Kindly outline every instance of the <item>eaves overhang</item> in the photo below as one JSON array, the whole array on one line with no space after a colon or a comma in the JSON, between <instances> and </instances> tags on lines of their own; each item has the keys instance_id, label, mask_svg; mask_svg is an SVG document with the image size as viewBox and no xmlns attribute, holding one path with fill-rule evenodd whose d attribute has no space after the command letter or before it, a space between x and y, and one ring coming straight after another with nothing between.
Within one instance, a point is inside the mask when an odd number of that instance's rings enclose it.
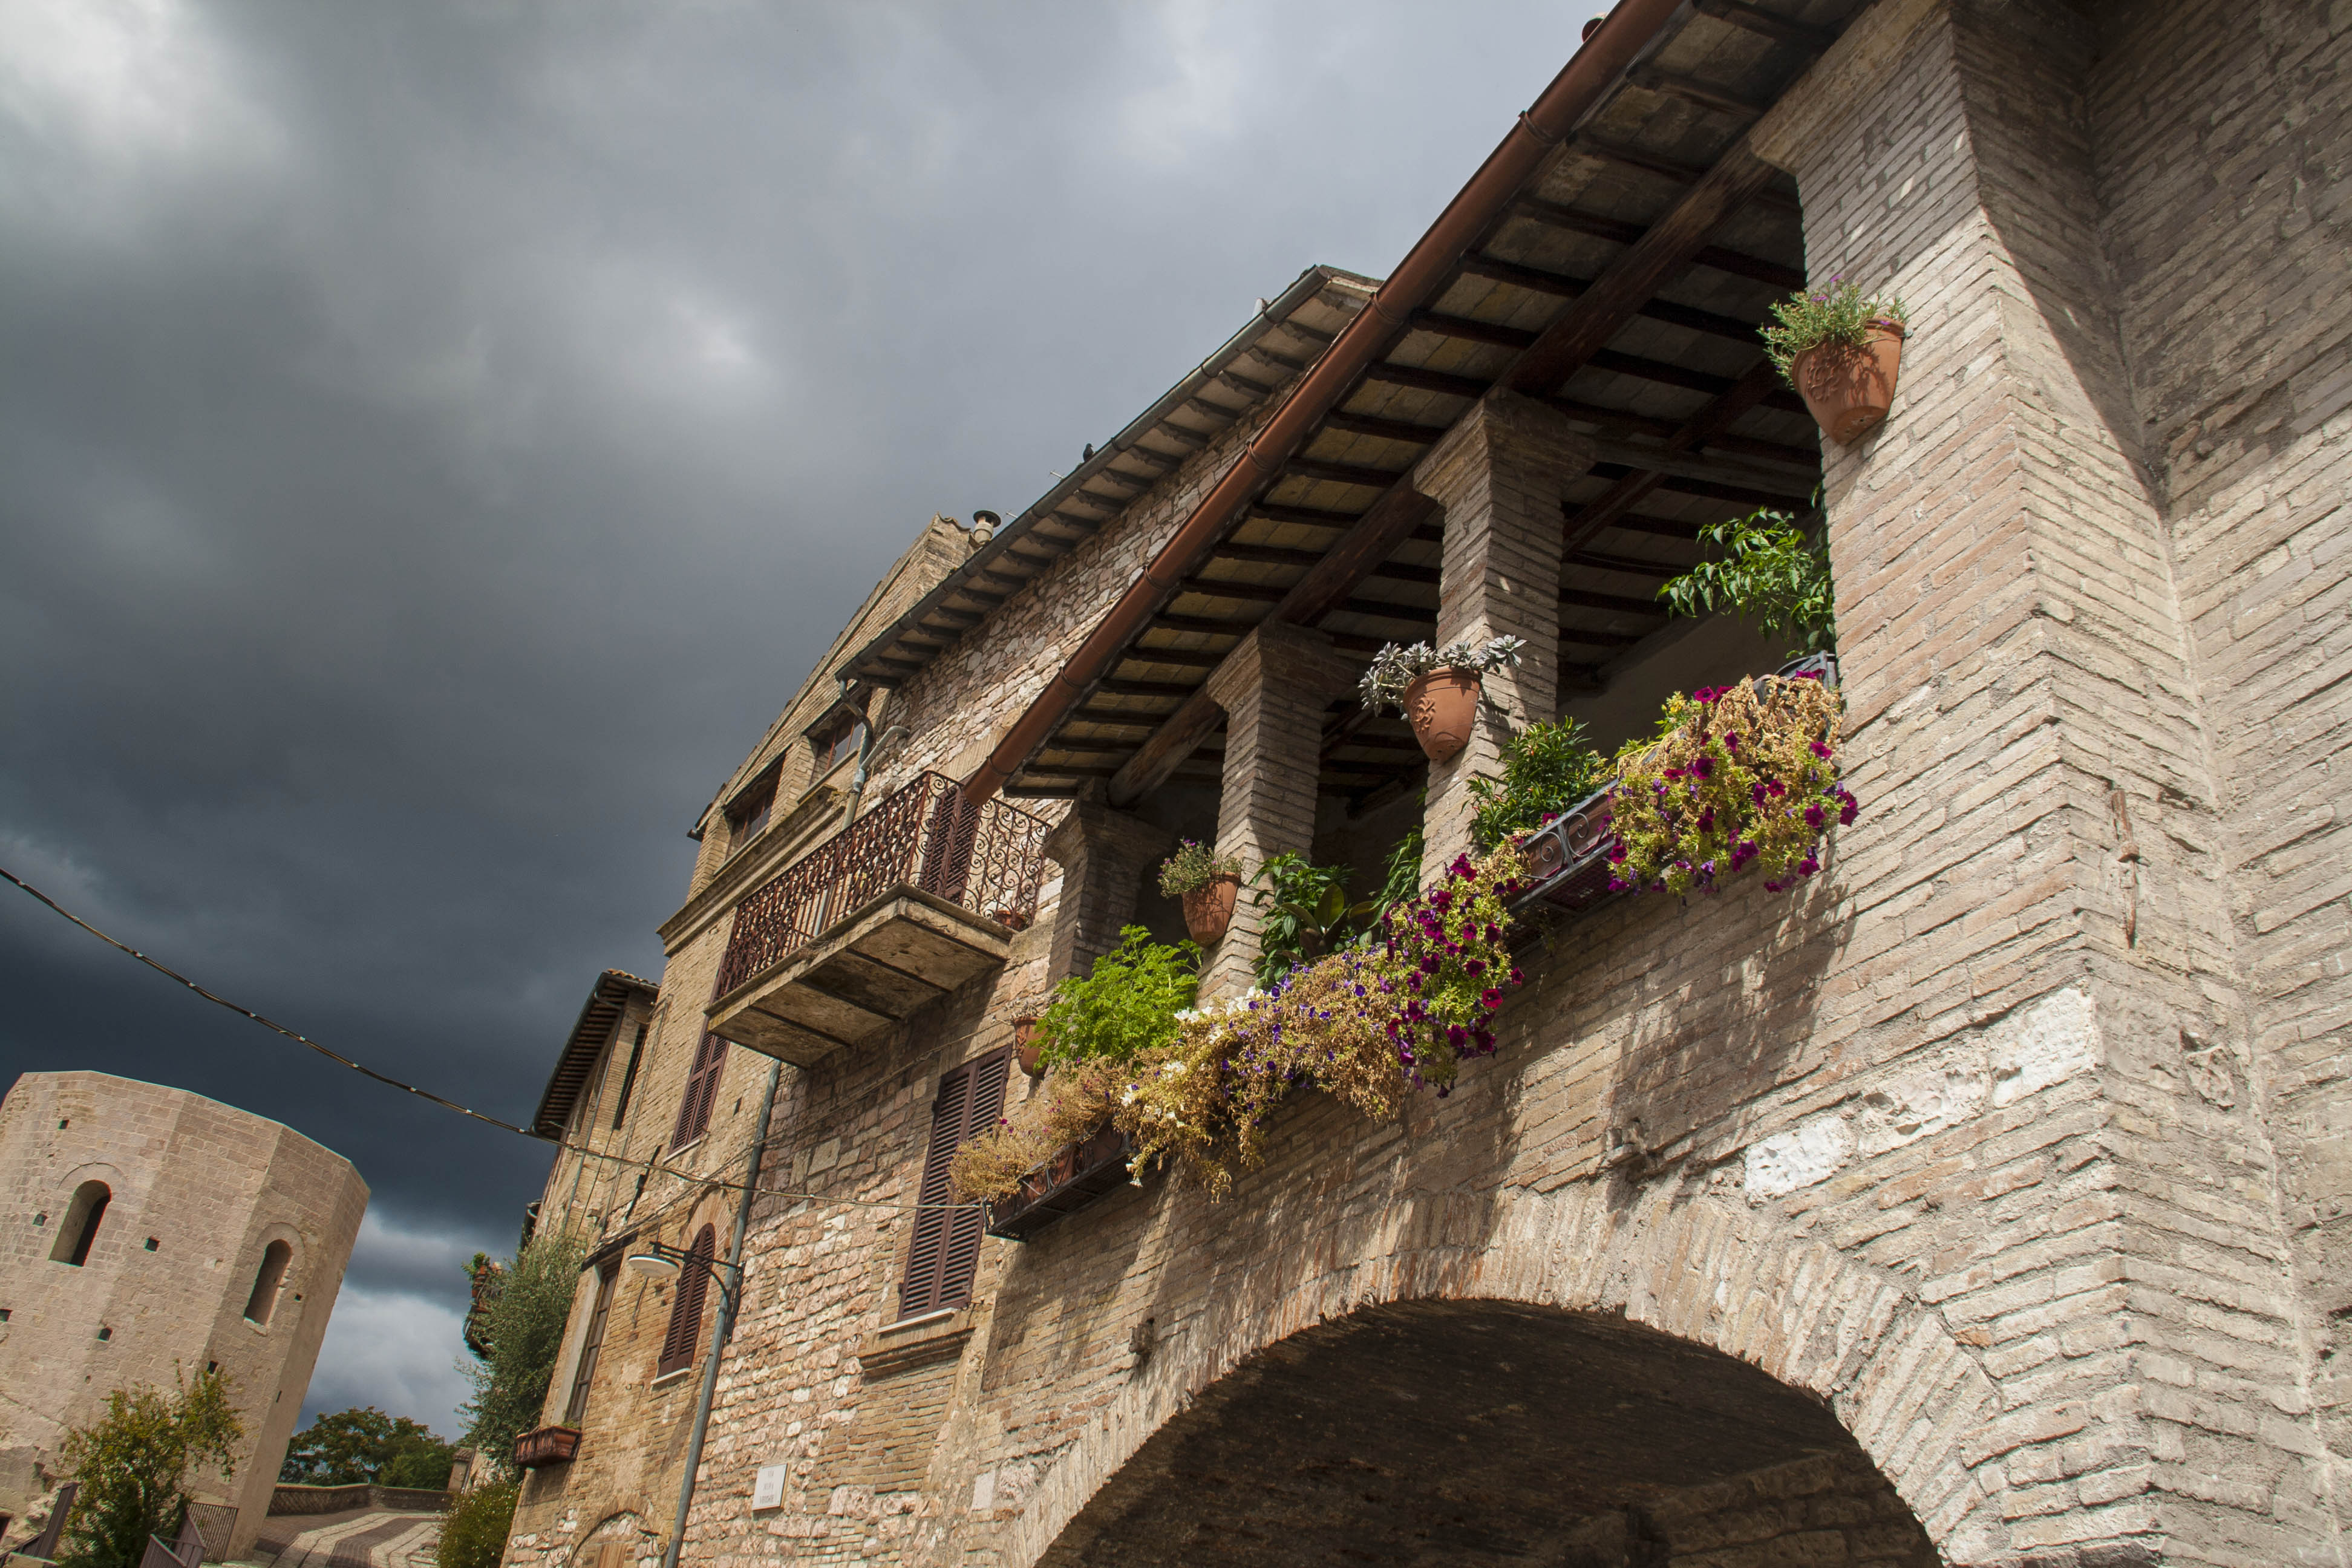
<instances>
[{"instance_id":1,"label":"eaves overhang","mask_svg":"<svg viewBox=\"0 0 2352 1568\"><path fill-rule=\"evenodd\" d=\"M552 1140L561 1139L600 1057L632 997L641 994L650 1000L659 994L656 984L619 970L606 970L595 981L551 1075L530 1128L536 1135Z\"/></svg>"}]
</instances>

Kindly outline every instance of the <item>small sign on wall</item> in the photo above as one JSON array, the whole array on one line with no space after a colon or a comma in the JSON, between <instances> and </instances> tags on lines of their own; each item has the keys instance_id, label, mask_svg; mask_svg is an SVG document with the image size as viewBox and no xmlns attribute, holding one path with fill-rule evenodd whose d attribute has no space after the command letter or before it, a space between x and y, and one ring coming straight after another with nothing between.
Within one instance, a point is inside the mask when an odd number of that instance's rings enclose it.
<instances>
[{"instance_id":1,"label":"small sign on wall","mask_svg":"<svg viewBox=\"0 0 2352 1568\"><path fill-rule=\"evenodd\" d=\"M782 1463L761 1467L757 1472L751 1508L755 1512L781 1508L783 1500L787 1466Z\"/></svg>"}]
</instances>

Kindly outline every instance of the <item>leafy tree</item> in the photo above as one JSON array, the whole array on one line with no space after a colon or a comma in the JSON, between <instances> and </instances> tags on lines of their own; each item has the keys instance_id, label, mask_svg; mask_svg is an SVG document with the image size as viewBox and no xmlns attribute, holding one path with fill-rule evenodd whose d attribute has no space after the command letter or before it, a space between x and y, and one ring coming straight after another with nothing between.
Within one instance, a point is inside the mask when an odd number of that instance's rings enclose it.
<instances>
[{"instance_id":1,"label":"leafy tree","mask_svg":"<svg viewBox=\"0 0 2352 1568\"><path fill-rule=\"evenodd\" d=\"M1722 560L1704 562L1662 585L1658 593L1675 615L1695 616L1727 609L1755 621L1767 635L1789 632L1803 638L1790 657L1835 648L1833 590L1826 545L1810 541L1791 514L1762 508L1749 515L1701 528L1699 541L1726 552Z\"/></svg>"},{"instance_id":2,"label":"leafy tree","mask_svg":"<svg viewBox=\"0 0 2352 1568\"><path fill-rule=\"evenodd\" d=\"M392 1417L370 1405L321 1415L292 1438L278 1479L281 1482L333 1485L370 1482L391 1487L442 1488L446 1483L457 1448L409 1417Z\"/></svg>"},{"instance_id":3,"label":"leafy tree","mask_svg":"<svg viewBox=\"0 0 2352 1568\"><path fill-rule=\"evenodd\" d=\"M436 1552L436 1568L499 1568L519 1492L519 1484L510 1481L484 1486L460 1495L445 1517Z\"/></svg>"},{"instance_id":4,"label":"leafy tree","mask_svg":"<svg viewBox=\"0 0 2352 1568\"><path fill-rule=\"evenodd\" d=\"M229 1403L226 1381L209 1371L168 1391L151 1385L112 1391L101 1419L68 1433L61 1448L62 1461L80 1487L64 1533L59 1559L70 1568L128 1568L140 1561L151 1535L173 1536L190 1500L186 1486L192 1471L215 1468L224 1479L234 1475L236 1447L245 1434Z\"/></svg>"},{"instance_id":5,"label":"leafy tree","mask_svg":"<svg viewBox=\"0 0 2352 1568\"><path fill-rule=\"evenodd\" d=\"M536 1237L516 1253L496 1300L488 1307L481 1340L486 1348L476 1364L464 1368L474 1385L474 1395L460 1410L469 1420L467 1441L501 1468L510 1467L515 1438L538 1426L587 1247L586 1240L567 1232Z\"/></svg>"}]
</instances>

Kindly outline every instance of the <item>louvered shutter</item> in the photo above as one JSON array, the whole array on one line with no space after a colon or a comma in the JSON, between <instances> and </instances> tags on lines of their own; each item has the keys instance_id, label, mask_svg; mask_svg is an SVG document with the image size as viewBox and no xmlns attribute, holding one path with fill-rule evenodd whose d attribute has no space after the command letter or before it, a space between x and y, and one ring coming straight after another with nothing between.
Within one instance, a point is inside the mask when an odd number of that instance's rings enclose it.
<instances>
[{"instance_id":1,"label":"louvered shutter","mask_svg":"<svg viewBox=\"0 0 2352 1568\"><path fill-rule=\"evenodd\" d=\"M689 1256L681 1270L656 1374L656 1378L685 1369L694 1361L710 1270L709 1264L715 1255L715 1230L707 1224L695 1237L688 1249Z\"/></svg>"},{"instance_id":2,"label":"louvered shutter","mask_svg":"<svg viewBox=\"0 0 2352 1568\"><path fill-rule=\"evenodd\" d=\"M566 1409L563 1424L576 1427L583 1419L606 1328L617 1270L607 1268L600 1271L588 1328L585 1333Z\"/></svg>"},{"instance_id":3,"label":"louvered shutter","mask_svg":"<svg viewBox=\"0 0 2352 1568\"><path fill-rule=\"evenodd\" d=\"M901 1298L901 1319L961 1305L969 1300L983 1229L983 1216L976 1207L923 1206L916 1215ZM947 1205L952 1199L949 1173L953 1155L963 1142L993 1125L1001 1114L1008 1077L1010 1051L1001 1051L967 1062L943 1075L935 1104L918 1201L922 1205Z\"/></svg>"},{"instance_id":4,"label":"louvered shutter","mask_svg":"<svg viewBox=\"0 0 2352 1568\"><path fill-rule=\"evenodd\" d=\"M701 1137L708 1128L726 1058L728 1041L706 1031L702 1037L682 1096L671 1148L681 1148Z\"/></svg>"}]
</instances>

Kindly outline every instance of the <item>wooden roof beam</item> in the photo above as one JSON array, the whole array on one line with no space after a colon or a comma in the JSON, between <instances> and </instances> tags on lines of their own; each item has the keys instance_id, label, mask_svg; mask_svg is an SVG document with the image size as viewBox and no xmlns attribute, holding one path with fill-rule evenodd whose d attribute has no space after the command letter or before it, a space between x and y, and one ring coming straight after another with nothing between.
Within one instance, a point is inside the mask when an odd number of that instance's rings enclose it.
<instances>
[{"instance_id":1,"label":"wooden roof beam","mask_svg":"<svg viewBox=\"0 0 2352 1568\"><path fill-rule=\"evenodd\" d=\"M1703 446L1739 416L1769 397L1779 384L1779 374L1769 359L1759 359L1745 374L1692 416L1664 444L1674 451L1688 451ZM1565 531L1565 550L1570 554L1583 548L1603 529L1626 517L1633 505L1660 488L1664 476L1654 470L1626 474L1601 497L1580 508L1571 516Z\"/></svg>"},{"instance_id":2,"label":"wooden roof beam","mask_svg":"<svg viewBox=\"0 0 2352 1568\"><path fill-rule=\"evenodd\" d=\"M1642 225L1529 196L1514 205L1515 215L1549 226L1631 246L1643 232ZM1702 247L1694 259L1696 265L1793 291L1804 286L1803 269L1711 244Z\"/></svg>"},{"instance_id":3,"label":"wooden roof beam","mask_svg":"<svg viewBox=\"0 0 2352 1568\"><path fill-rule=\"evenodd\" d=\"M1568 151L1629 167L1637 168L1685 185L1695 185L1706 177L1708 170L1666 156L1588 134L1579 134L1570 143ZM1749 198L1758 205L1793 214L1801 211L1799 200L1768 186Z\"/></svg>"},{"instance_id":4,"label":"wooden roof beam","mask_svg":"<svg viewBox=\"0 0 2352 1568\"><path fill-rule=\"evenodd\" d=\"M1694 0L1696 11L1778 42L1793 45L1817 56L1824 52L1835 39L1835 34L1781 16L1743 0Z\"/></svg>"}]
</instances>

